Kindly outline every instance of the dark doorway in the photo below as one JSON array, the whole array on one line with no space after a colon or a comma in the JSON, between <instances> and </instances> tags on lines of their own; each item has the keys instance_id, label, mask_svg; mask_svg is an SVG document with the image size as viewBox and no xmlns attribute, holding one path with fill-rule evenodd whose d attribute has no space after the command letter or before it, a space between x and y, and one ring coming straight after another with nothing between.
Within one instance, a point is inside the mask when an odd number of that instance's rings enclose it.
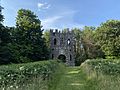
<instances>
[{"instance_id":1,"label":"dark doorway","mask_svg":"<svg viewBox=\"0 0 120 90\"><path fill-rule=\"evenodd\" d=\"M63 60L61 61L65 63L66 61L66 56L61 54L61 55L58 56L58 59Z\"/></svg>"}]
</instances>

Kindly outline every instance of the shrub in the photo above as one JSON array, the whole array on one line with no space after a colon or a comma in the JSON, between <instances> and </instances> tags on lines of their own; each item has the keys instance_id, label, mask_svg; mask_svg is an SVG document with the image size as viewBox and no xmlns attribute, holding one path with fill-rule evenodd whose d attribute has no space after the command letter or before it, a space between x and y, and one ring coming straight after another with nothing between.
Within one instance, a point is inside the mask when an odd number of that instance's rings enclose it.
<instances>
[{"instance_id":1,"label":"shrub","mask_svg":"<svg viewBox=\"0 0 120 90\"><path fill-rule=\"evenodd\" d=\"M100 71L105 74L110 75L120 75L120 60L118 59L100 59L96 60L88 60L85 62L93 68L91 69L95 69L97 72L101 72Z\"/></svg>"},{"instance_id":2,"label":"shrub","mask_svg":"<svg viewBox=\"0 0 120 90\"><path fill-rule=\"evenodd\" d=\"M57 61L52 61L53 60L49 61L43 61L31 63L19 64L6 65L0 66L0 86L1 84L0 88L5 87L12 87L10 86L17 87L15 86L19 87L23 85L27 82L28 83L32 82L32 79L30 78L34 78L41 77L41 78L43 81L47 79L48 81L51 77L51 74L55 72L57 67L59 67L59 63L55 62Z\"/></svg>"}]
</instances>

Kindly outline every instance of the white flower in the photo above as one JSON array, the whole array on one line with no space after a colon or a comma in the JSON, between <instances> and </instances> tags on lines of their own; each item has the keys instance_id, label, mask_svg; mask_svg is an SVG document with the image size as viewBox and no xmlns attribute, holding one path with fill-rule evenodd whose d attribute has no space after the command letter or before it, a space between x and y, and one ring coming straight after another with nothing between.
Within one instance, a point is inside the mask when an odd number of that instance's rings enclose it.
<instances>
[{"instance_id":1,"label":"white flower","mask_svg":"<svg viewBox=\"0 0 120 90\"><path fill-rule=\"evenodd\" d=\"M10 77L10 74L6 75L9 77Z\"/></svg>"},{"instance_id":2,"label":"white flower","mask_svg":"<svg viewBox=\"0 0 120 90\"><path fill-rule=\"evenodd\" d=\"M35 73L37 70L38 69L34 69Z\"/></svg>"},{"instance_id":3,"label":"white flower","mask_svg":"<svg viewBox=\"0 0 120 90\"><path fill-rule=\"evenodd\" d=\"M18 89L18 86L15 87Z\"/></svg>"},{"instance_id":4,"label":"white flower","mask_svg":"<svg viewBox=\"0 0 120 90\"><path fill-rule=\"evenodd\" d=\"M11 84L10 88L14 87L12 86Z\"/></svg>"},{"instance_id":5,"label":"white flower","mask_svg":"<svg viewBox=\"0 0 120 90\"><path fill-rule=\"evenodd\" d=\"M18 69L23 70L24 70L24 66L22 66Z\"/></svg>"}]
</instances>

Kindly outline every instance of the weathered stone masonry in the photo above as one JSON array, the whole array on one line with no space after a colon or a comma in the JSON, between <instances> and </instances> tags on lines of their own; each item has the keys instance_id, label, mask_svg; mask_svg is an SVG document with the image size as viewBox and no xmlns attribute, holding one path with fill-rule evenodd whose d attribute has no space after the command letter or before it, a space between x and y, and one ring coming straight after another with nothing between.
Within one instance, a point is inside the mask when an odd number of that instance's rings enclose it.
<instances>
[{"instance_id":1,"label":"weathered stone masonry","mask_svg":"<svg viewBox=\"0 0 120 90\"><path fill-rule=\"evenodd\" d=\"M68 31L66 32L61 32L56 29L55 31L51 29L50 32L50 41L51 55L50 55L52 59L58 59L59 58L60 60L61 57L64 58L64 62L68 65L73 66L75 65L75 54L74 49L75 51L74 47L75 49L75 39L73 31L66 30Z\"/></svg>"}]
</instances>

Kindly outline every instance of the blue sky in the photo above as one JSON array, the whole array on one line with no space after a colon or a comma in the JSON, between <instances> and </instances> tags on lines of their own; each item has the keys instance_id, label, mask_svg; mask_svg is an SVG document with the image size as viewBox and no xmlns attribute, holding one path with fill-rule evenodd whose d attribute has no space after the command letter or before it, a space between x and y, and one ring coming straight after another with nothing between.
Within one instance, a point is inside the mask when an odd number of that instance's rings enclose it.
<instances>
[{"instance_id":1,"label":"blue sky","mask_svg":"<svg viewBox=\"0 0 120 90\"><path fill-rule=\"evenodd\" d=\"M29 9L33 11L39 18L42 22L43 28L47 29L52 28L56 28L60 29L67 28L75 28L73 27L81 28L84 26L98 26L103 22L110 19L116 19L120 20L120 0L1 0L1 4L4 8L3 12L4 18L5 16L4 24L8 26L15 26L15 20L17 13L18 10L22 8L27 9Z\"/></svg>"}]
</instances>

